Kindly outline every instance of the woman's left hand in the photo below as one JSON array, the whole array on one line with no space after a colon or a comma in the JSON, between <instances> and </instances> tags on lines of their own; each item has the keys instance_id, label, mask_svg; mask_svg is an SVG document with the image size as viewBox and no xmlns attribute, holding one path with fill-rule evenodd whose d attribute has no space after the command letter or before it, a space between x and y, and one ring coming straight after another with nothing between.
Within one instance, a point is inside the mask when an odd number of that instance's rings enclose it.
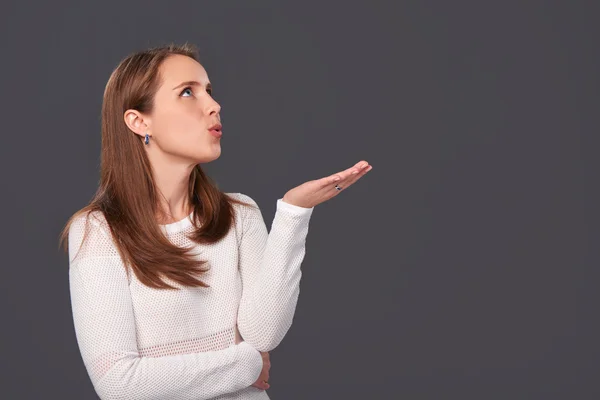
<instances>
[{"instance_id":1,"label":"woman's left hand","mask_svg":"<svg viewBox=\"0 0 600 400\"><path fill-rule=\"evenodd\" d=\"M348 169L320 179L309 181L288 191L284 196L282 200L287 203L301 207L307 208L311 208L337 195L340 191L335 186L337 183L344 191L373 168L364 159L352 167ZM358 172L353 174L354 170Z\"/></svg>"}]
</instances>

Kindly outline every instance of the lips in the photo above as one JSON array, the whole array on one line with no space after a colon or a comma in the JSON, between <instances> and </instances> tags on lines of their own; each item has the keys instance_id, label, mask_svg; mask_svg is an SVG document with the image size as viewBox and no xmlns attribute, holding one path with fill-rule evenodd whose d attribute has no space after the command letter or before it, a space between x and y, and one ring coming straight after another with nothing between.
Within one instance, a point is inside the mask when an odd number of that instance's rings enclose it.
<instances>
[{"instance_id":1,"label":"lips","mask_svg":"<svg viewBox=\"0 0 600 400\"><path fill-rule=\"evenodd\" d=\"M214 136L217 137L221 137L222 135L222 125L218 123L209 128L209 132Z\"/></svg>"}]
</instances>

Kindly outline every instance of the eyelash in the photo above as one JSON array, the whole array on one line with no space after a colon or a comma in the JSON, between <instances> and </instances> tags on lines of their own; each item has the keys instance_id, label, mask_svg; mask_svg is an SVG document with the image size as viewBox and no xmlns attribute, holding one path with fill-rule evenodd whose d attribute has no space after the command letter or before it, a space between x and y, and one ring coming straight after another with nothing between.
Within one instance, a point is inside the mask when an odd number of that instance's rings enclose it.
<instances>
[{"instance_id":1,"label":"eyelash","mask_svg":"<svg viewBox=\"0 0 600 400\"><path fill-rule=\"evenodd\" d=\"M180 93L180 97L187 89L192 90L192 87L190 86L185 87ZM212 89L208 88L210 89L207 89L207 93L212 96Z\"/></svg>"}]
</instances>

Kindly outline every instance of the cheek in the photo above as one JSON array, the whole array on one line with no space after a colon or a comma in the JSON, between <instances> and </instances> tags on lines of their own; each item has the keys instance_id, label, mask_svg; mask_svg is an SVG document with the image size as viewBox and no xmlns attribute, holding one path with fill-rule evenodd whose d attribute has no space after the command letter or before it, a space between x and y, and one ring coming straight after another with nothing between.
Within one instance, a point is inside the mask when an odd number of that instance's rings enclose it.
<instances>
[{"instance_id":1,"label":"cheek","mask_svg":"<svg viewBox=\"0 0 600 400\"><path fill-rule=\"evenodd\" d=\"M200 149L205 148L206 141L210 135L206 130L201 113L196 110L181 109L164 110L161 114L153 116L153 126L160 138L160 146L163 151L174 154L183 154L195 153Z\"/></svg>"},{"instance_id":2,"label":"cheek","mask_svg":"<svg viewBox=\"0 0 600 400\"><path fill-rule=\"evenodd\" d=\"M163 140L168 140L187 141L185 140L196 138L202 134L203 127L201 114L200 116L198 112L181 108L180 109L164 110L167 111L158 116L157 120L152 122L157 125L157 131Z\"/></svg>"}]
</instances>

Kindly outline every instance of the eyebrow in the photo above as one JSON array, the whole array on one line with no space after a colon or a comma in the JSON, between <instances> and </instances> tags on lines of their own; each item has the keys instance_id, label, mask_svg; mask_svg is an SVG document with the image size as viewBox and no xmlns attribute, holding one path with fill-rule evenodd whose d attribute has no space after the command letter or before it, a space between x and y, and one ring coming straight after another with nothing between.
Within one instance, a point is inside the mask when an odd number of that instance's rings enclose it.
<instances>
[{"instance_id":1,"label":"eyebrow","mask_svg":"<svg viewBox=\"0 0 600 400\"><path fill-rule=\"evenodd\" d=\"M186 81L181 83L172 89L174 90L184 86L201 86L203 85L199 82L195 81ZM207 89L212 89L212 86L210 82L206 85Z\"/></svg>"}]
</instances>

